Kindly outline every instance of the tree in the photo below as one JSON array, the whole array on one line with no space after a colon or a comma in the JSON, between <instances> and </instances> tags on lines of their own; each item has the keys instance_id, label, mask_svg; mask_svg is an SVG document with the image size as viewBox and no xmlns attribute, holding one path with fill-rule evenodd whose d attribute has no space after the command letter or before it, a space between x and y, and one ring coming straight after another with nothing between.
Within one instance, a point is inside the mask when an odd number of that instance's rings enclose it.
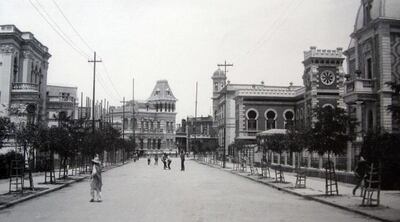
<instances>
[{"instance_id":1,"label":"tree","mask_svg":"<svg viewBox=\"0 0 400 222\"><path fill-rule=\"evenodd\" d=\"M308 138L309 130L302 125L301 124L297 124L289 127L285 136L285 140L287 144L287 150L292 153L297 153L296 168L296 169L300 169L300 163L301 157L300 155L303 150L308 146Z\"/></svg>"},{"instance_id":2,"label":"tree","mask_svg":"<svg viewBox=\"0 0 400 222\"><path fill-rule=\"evenodd\" d=\"M0 117L0 150L3 146L3 144L4 140L8 138L11 132L14 128L14 126L11 122L9 118L5 117Z\"/></svg>"},{"instance_id":3,"label":"tree","mask_svg":"<svg viewBox=\"0 0 400 222\"><path fill-rule=\"evenodd\" d=\"M328 161L325 165L326 171L325 179L326 183L326 194L333 195L332 190L333 178L337 183L333 165L330 159L332 155L339 155L344 153L347 146L347 142L352 140L354 136L355 119L350 117L346 112L346 111L340 108L333 108L326 106L328 107L315 109L313 113L317 121L314 124L310 131L308 147L309 151L316 152L320 155L328 154ZM336 192L338 195L338 191L336 188Z\"/></svg>"},{"instance_id":4,"label":"tree","mask_svg":"<svg viewBox=\"0 0 400 222\"><path fill-rule=\"evenodd\" d=\"M315 109L313 113L317 120L314 125L310 130L309 134L309 138L308 149L312 152L316 152L321 155L326 154L328 155L328 162L332 154L339 155L344 153L347 146L347 142L352 140L354 136L355 119L349 116L344 109L338 108L324 107L326 108L319 108Z\"/></svg>"}]
</instances>

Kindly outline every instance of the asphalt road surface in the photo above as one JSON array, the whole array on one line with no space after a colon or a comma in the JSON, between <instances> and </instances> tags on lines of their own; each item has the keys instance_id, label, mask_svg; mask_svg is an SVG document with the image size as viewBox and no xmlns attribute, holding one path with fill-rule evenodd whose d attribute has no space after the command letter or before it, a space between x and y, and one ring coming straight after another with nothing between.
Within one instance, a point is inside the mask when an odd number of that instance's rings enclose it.
<instances>
[{"instance_id":1,"label":"asphalt road surface","mask_svg":"<svg viewBox=\"0 0 400 222\"><path fill-rule=\"evenodd\" d=\"M313 221L334 222L349 221L374 221L365 217L279 191L258 183L191 161L186 161L186 171L180 171L180 159L173 159L172 170L162 170L162 164L148 166L145 158L139 161L122 166L103 173L103 203L90 203L89 186L88 180L74 184L66 188L17 205L13 207L0 211L0 222L6 222L11 221L15 222L46 221L56 222L61 221L85 222L94 221L98 222L105 221L109 222L130 221L163 222L203 222L214 221L218 222L231 221L245 222L250 221L303 221L308 222Z\"/></svg>"}]
</instances>

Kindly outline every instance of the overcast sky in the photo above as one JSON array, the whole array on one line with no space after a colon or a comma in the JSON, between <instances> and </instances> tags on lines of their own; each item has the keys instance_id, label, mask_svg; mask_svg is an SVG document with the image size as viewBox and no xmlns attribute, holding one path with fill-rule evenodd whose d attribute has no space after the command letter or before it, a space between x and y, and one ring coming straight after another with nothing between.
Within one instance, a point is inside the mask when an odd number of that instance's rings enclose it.
<instances>
[{"instance_id":1,"label":"overcast sky","mask_svg":"<svg viewBox=\"0 0 400 222\"><path fill-rule=\"evenodd\" d=\"M22 31L31 31L39 41L48 47L52 56L49 62L48 83L77 86L79 91L91 97L92 83L92 67L87 61L93 54L92 48L103 61L98 67L97 99L107 98L112 105L119 105L124 95L127 99L132 99L132 78L135 78L135 99L148 99L157 79L167 79L173 92L178 99L177 108L178 113L177 122L188 115L194 115L195 81L199 83L198 116L211 114L212 74L217 68L217 64L226 61L235 65L229 69L228 78L232 83L259 83L263 81L268 85L288 85L290 81L297 85L302 85L303 60L303 51L313 46L323 49L347 48L360 0L161 0L83 0L0 0L0 24L14 24ZM63 40L40 15L38 9L48 20L61 35L66 35ZM86 42L82 41L64 17L62 12Z\"/></svg>"}]
</instances>

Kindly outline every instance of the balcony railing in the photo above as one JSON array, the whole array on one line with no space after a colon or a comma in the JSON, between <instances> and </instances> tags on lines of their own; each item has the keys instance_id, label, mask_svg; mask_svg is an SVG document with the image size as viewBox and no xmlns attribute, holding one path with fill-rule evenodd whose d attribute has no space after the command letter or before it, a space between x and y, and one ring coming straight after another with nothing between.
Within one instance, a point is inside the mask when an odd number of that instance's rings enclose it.
<instances>
[{"instance_id":1,"label":"balcony railing","mask_svg":"<svg viewBox=\"0 0 400 222\"><path fill-rule=\"evenodd\" d=\"M67 102L72 103L76 100L72 97L68 97L56 96L47 96L48 101L51 102Z\"/></svg>"},{"instance_id":2,"label":"balcony railing","mask_svg":"<svg viewBox=\"0 0 400 222\"><path fill-rule=\"evenodd\" d=\"M368 79L356 78L356 79L349 81L345 83L346 87L346 94L354 92L359 93L372 93L375 85L375 80L373 79Z\"/></svg>"},{"instance_id":3,"label":"balcony railing","mask_svg":"<svg viewBox=\"0 0 400 222\"><path fill-rule=\"evenodd\" d=\"M39 87L38 84L32 83L12 83L12 90L15 91L32 91L37 92L39 91Z\"/></svg>"}]
</instances>

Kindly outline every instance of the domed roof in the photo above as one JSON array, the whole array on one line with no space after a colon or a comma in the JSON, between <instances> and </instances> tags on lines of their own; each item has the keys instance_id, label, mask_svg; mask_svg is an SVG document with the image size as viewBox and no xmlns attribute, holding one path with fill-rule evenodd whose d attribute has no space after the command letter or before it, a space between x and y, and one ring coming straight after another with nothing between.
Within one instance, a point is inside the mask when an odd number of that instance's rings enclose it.
<instances>
[{"instance_id":1,"label":"domed roof","mask_svg":"<svg viewBox=\"0 0 400 222\"><path fill-rule=\"evenodd\" d=\"M213 74L213 77L226 77L225 72L224 74L224 70L223 72L219 67Z\"/></svg>"},{"instance_id":2,"label":"domed roof","mask_svg":"<svg viewBox=\"0 0 400 222\"><path fill-rule=\"evenodd\" d=\"M354 27L354 31L357 31L364 27L364 4L369 4L366 2L370 2L371 8L370 13L371 21L380 18L399 20L400 20L400 0L361 0L361 4L358 10L356 19Z\"/></svg>"}]
</instances>

